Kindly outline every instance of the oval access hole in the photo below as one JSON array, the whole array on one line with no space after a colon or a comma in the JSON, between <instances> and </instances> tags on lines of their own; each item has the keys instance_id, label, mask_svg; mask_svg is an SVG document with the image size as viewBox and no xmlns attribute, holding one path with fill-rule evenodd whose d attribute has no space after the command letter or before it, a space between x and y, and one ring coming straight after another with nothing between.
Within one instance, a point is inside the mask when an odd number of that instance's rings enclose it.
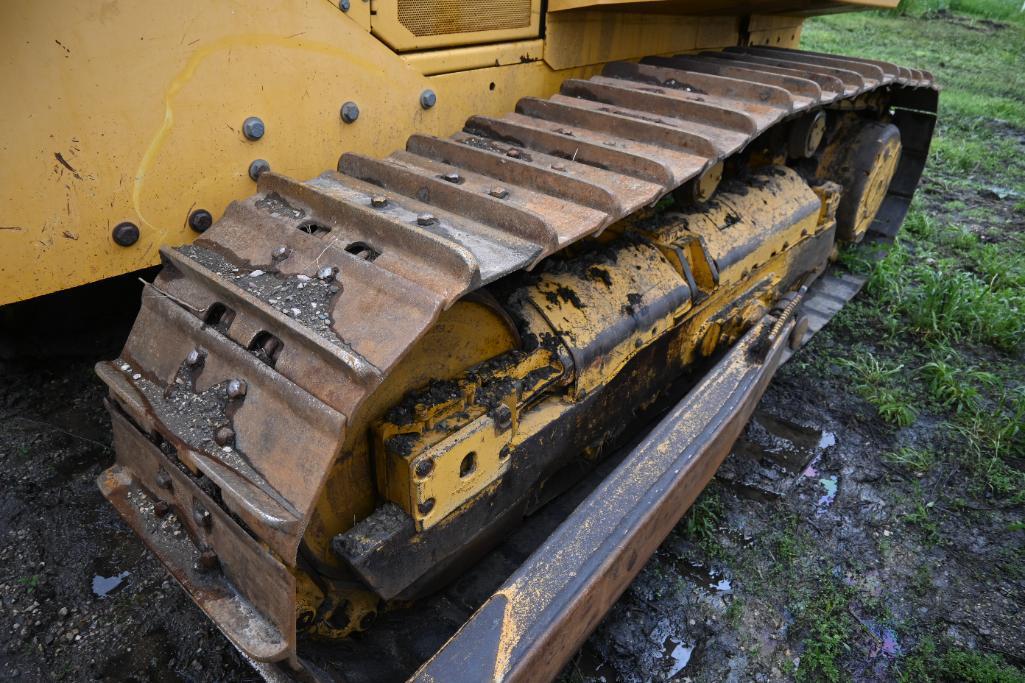
<instances>
[{"instance_id":1,"label":"oval access hole","mask_svg":"<svg viewBox=\"0 0 1025 683\"><path fill-rule=\"evenodd\" d=\"M348 244L345 248L345 251L367 261L374 261L377 257L381 255L381 252L375 249L365 242L359 241Z\"/></svg>"},{"instance_id":2,"label":"oval access hole","mask_svg":"<svg viewBox=\"0 0 1025 683\"><path fill-rule=\"evenodd\" d=\"M313 221L305 221L296 226L298 230L314 236L324 236L330 232L330 228Z\"/></svg>"},{"instance_id":3,"label":"oval access hole","mask_svg":"<svg viewBox=\"0 0 1025 683\"><path fill-rule=\"evenodd\" d=\"M460 478L465 478L474 472L476 468L476 461L477 457L475 452L471 451L462 459L460 466Z\"/></svg>"}]
</instances>

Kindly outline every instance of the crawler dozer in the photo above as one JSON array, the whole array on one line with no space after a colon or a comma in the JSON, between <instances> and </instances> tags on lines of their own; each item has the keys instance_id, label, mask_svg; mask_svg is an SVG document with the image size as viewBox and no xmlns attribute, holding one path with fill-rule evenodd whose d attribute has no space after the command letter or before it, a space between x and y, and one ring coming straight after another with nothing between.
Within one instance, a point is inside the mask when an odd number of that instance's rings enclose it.
<instances>
[{"instance_id":1,"label":"crawler dozer","mask_svg":"<svg viewBox=\"0 0 1025 683\"><path fill-rule=\"evenodd\" d=\"M8 112L4 153L3 304L160 263L121 356L96 368L108 391L117 462L98 479L104 495L226 637L269 679L470 681L554 678L713 475L777 368L858 289L860 281L829 269L840 245L895 237L925 164L939 97L931 73L875 60L802 51L797 47L805 15L895 4L895 0L656 0L626 3L615 0L317 0L43 5L16 0L3 8L5 91L22 93L18 115ZM455 620L436 597L468 577L486 577L492 587ZM448 623L433 642L418 625Z\"/></svg>"}]
</instances>

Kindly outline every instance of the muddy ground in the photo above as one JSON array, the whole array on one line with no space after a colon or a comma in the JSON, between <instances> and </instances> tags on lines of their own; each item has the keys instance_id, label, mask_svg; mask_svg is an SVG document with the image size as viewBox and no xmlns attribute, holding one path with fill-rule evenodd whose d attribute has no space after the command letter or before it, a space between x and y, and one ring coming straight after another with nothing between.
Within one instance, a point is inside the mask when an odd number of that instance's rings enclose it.
<instances>
[{"instance_id":1,"label":"muddy ground","mask_svg":"<svg viewBox=\"0 0 1025 683\"><path fill-rule=\"evenodd\" d=\"M972 447L945 427L958 418L930 403L923 390L909 393L914 420L899 427L883 418L877 396L857 389L857 374L845 363L857 350L898 365L922 341L911 333L895 335L895 347L884 344L865 294L783 369L765 395L755 419L709 490L659 550L561 677L565 681L734 680L956 680L1021 681L1025 659L1025 536L1019 453L1007 455L1009 489L996 480L975 486L980 470L965 467ZM0 588L0 678L15 680L213 681L255 679L247 667L158 565L100 496L94 479L113 460L109 425L93 363L115 355L125 332L134 293L105 291L102 305L68 321L60 306L17 316L33 334L5 339L0 374ZM917 211L939 223L960 225L1018 248L1024 209L1020 177L1001 178L958 170L950 155L930 165ZM805 36L821 47L866 29L881 40L881 56L944 16L822 21ZM974 363L996 367L1002 385L1025 384L1021 351L976 346L956 348ZM1025 121L988 118L980 124L1011 153L1025 154ZM1005 23L947 13L946 23L969 36L1022 30ZM892 455L934 452L929 463ZM875 54L861 44L852 53Z\"/></svg>"}]
</instances>

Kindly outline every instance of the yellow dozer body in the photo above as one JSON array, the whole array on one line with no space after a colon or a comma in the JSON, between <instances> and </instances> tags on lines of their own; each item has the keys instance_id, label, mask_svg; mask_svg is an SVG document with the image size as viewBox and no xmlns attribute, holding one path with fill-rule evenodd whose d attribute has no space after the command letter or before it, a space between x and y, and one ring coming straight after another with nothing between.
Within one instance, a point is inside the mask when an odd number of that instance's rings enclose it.
<instances>
[{"instance_id":1,"label":"yellow dozer body","mask_svg":"<svg viewBox=\"0 0 1025 683\"><path fill-rule=\"evenodd\" d=\"M778 365L859 289L860 281L827 272L838 244L895 236L925 164L938 101L931 73L883 62L797 50L804 15L893 2L484 0L293 0L243 3L6 3L1 83L18 96L7 111L0 174L5 211L0 232L1 305L161 263L121 356L96 368L108 387L117 462L99 478L104 494L221 631L267 676L331 679L330 644L373 627L376 614L420 603L611 457L617 464L436 653L407 672L419 681L539 680L555 676L712 476Z\"/></svg>"}]
</instances>

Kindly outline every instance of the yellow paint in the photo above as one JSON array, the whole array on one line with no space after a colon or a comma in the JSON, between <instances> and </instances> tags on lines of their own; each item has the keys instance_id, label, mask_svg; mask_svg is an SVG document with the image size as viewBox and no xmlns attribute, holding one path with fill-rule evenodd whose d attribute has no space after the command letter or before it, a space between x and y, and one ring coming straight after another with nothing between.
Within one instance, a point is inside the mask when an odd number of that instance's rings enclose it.
<instances>
[{"instance_id":1,"label":"yellow paint","mask_svg":"<svg viewBox=\"0 0 1025 683\"><path fill-rule=\"evenodd\" d=\"M498 479L509 468L509 457L501 457L502 450L509 442L512 430L498 430L490 416L483 415L444 441L436 445L411 463L414 471L418 462L430 460L434 465L429 477L412 477L410 508L419 529L430 528ZM420 508L428 501L432 501L430 509Z\"/></svg>"},{"instance_id":2,"label":"yellow paint","mask_svg":"<svg viewBox=\"0 0 1025 683\"><path fill-rule=\"evenodd\" d=\"M689 47L718 47L736 43L735 20L612 13L611 17L552 15L547 38L398 55L370 32L370 3L354 0L345 14L330 0L157 3L102 2L50 4L13 0L0 6L0 30L5 56L0 65L0 88L17 95L15 105L5 109L0 161L0 305L155 265L160 246L184 244L197 237L187 224L191 210L206 209L217 219L229 202L256 190L247 170L254 158L266 159L274 171L307 179L333 167L344 150L382 156L402 147L411 133L451 135L474 113L495 116L511 111L522 96L550 96L567 77L585 78L601 70L603 61ZM125 220L139 225L141 236L134 246L115 245L110 230ZM240 132L247 116L260 116L267 128L263 139L249 142ZM353 124L342 123L338 111L345 101L357 102L361 117ZM419 106L419 94L428 87L437 91L438 105L426 111ZM600 33L612 27L612 41Z\"/></svg>"},{"instance_id":3,"label":"yellow paint","mask_svg":"<svg viewBox=\"0 0 1025 683\"><path fill-rule=\"evenodd\" d=\"M497 115L510 110L522 94L549 95L563 79L539 61L426 78L330 3L320 0L288 2L149 4L72 4L60 9L27 1L6 3L0 10L0 34L4 39L6 59L0 65L0 86L18 95L20 106L6 108L4 141L0 142L0 305L153 265L160 245L185 243L197 236L186 224L191 209L205 208L217 218L229 202L255 191L246 169L254 158L267 159L274 170L304 179L334 167L341 152L354 151L381 156L401 147L412 132L446 135L456 131L473 112ZM138 224L142 235L135 246L119 247L111 240L111 229L123 220ZM241 123L249 115L261 116L268 129L263 139L249 142L240 134ZM352 100L360 106L360 119L349 126L339 119L341 103ZM419 108L419 93L430 86L438 93L439 104L429 112Z\"/></svg>"},{"instance_id":4,"label":"yellow paint","mask_svg":"<svg viewBox=\"0 0 1025 683\"><path fill-rule=\"evenodd\" d=\"M852 230L852 241L859 241L866 232L874 219L886 195L896 171L901 154L901 143L899 137L894 137L887 140L886 144L881 146L873 160L864 195L857 208L855 223Z\"/></svg>"},{"instance_id":5,"label":"yellow paint","mask_svg":"<svg viewBox=\"0 0 1025 683\"><path fill-rule=\"evenodd\" d=\"M530 5L529 19L526 25L512 28L462 32L453 33L449 32L436 35L415 35L401 22L399 14L399 3L416 1L428 12L439 12L443 11L434 0L373 0L373 14L371 18L372 32L385 43L399 52L430 49L460 45L496 43L522 40L536 37L540 34L541 0L528 0Z\"/></svg>"},{"instance_id":6,"label":"yellow paint","mask_svg":"<svg viewBox=\"0 0 1025 683\"><path fill-rule=\"evenodd\" d=\"M458 48L441 49L404 54L402 58L409 65L424 75L432 75L498 66L506 66L543 59L544 40L538 39L493 45L476 45Z\"/></svg>"},{"instance_id":7,"label":"yellow paint","mask_svg":"<svg viewBox=\"0 0 1025 683\"><path fill-rule=\"evenodd\" d=\"M549 12L562 12L568 10L591 8L604 8L637 4L643 5L648 9L656 9L660 12L686 14L706 14L712 12L743 14L762 12L792 12L806 14L819 14L827 12L863 9L868 7L887 8L896 7L900 0L817 0L805 1L793 0L789 3L782 3L775 0L738 0L733 2L720 0L549 0L548 7Z\"/></svg>"},{"instance_id":8,"label":"yellow paint","mask_svg":"<svg viewBox=\"0 0 1025 683\"><path fill-rule=\"evenodd\" d=\"M616 60L633 60L647 55L672 53L735 44L739 41L738 18L734 16L700 17L597 11L549 12L546 24L545 60L553 69L565 69L579 66L602 64Z\"/></svg>"}]
</instances>

